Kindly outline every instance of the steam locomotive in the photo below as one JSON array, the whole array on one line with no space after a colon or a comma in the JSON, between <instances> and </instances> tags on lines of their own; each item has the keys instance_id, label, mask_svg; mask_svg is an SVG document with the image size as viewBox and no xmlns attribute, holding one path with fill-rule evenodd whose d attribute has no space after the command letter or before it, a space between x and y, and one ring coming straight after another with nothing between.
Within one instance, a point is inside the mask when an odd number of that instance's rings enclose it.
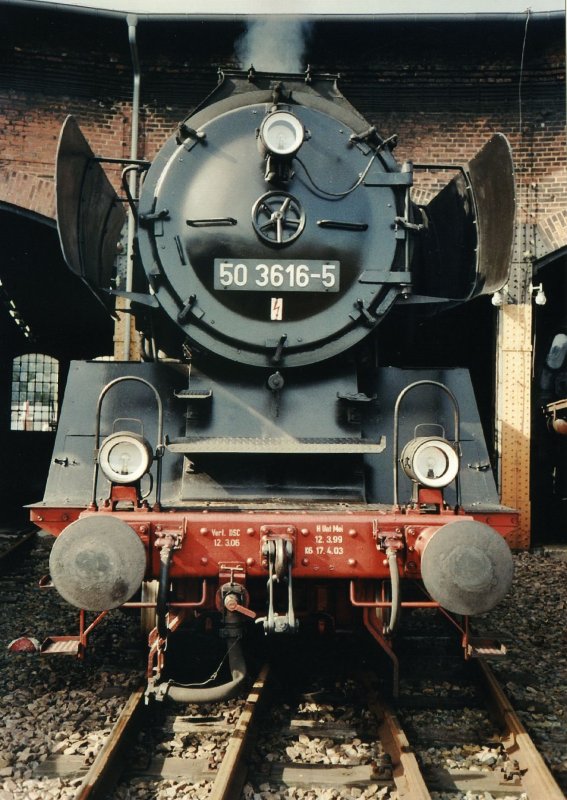
<instances>
[{"instance_id":1,"label":"steam locomotive","mask_svg":"<svg viewBox=\"0 0 567 800\"><path fill-rule=\"evenodd\" d=\"M495 291L506 282L513 238L514 180L510 147L499 133L466 165L398 164L393 154L397 137L383 138L340 92L336 76L223 71L216 89L182 122L151 163L124 160L124 191L134 222L133 274L127 287L115 285L126 213L102 166L107 159L95 157L73 118L68 118L61 133L57 169L58 226L65 261L109 307L123 294L145 346L138 362L72 362L44 499L31 507L32 521L56 537L50 557L51 582L64 599L79 609L79 634L49 637L42 649L84 657L89 634L111 608L138 608L149 640L148 694L187 701L217 699L238 691L247 672L241 642L252 629L274 636L365 627L398 667L392 640L404 607L439 608L461 630L465 656L473 656L480 645L469 632L468 617L494 608L512 585L512 558L506 539L517 526L517 513L499 504L470 378L466 369L395 369L380 348L380 324L388 315L403 327L411 316L435 312ZM169 637L192 633L204 620L227 642L231 679L206 690L182 687L169 677L165 657ZM448 184L424 207L411 200L415 174L450 169ZM138 176L140 187L133 192L127 177Z\"/></svg>"}]
</instances>

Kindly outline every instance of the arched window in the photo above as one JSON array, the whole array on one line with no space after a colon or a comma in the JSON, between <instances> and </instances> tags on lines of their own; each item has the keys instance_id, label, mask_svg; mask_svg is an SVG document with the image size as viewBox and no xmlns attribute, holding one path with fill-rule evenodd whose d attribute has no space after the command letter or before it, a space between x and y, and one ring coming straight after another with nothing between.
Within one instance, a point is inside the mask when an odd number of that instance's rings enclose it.
<instances>
[{"instance_id":1,"label":"arched window","mask_svg":"<svg viewBox=\"0 0 567 800\"><path fill-rule=\"evenodd\" d=\"M57 423L58 403L58 386L59 364L57 360L49 356L32 352L13 359L12 374L11 419L11 430L24 431L51 431L55 429Z\"/></svg>"}]
</instances>

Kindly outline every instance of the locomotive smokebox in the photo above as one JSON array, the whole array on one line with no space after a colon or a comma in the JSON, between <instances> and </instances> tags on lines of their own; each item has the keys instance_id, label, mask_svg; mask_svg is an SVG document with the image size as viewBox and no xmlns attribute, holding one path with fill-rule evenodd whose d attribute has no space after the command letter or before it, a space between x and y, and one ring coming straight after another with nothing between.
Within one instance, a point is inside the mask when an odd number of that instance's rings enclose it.
<instances>
[{"instance_id":1,"label":"locomotive smokebox","mask_svg":"<svg viewBox=\"0 0 567 800\"><path fill-rule=\"evenodd\" d=\"M438 529L429 528L421 533L416 543L416 549L421 553L421 569L423 582L431 597L452 613L467 615L477 615L490 610L502 600L510 588L513 575L513 562L511 553L504 539L489 526L473 520L452 521Z\"/></svg>"},{"instance_id":2,"label":"locomotive smokebox","mask_svg":"<svg viewBox=\"0 0 567 800\"><path fill-rule=\"evenodd\" d=\"M55 588L66 601L79 608L95 611L100 611L115 608L130 599L140 586L146 569L146 557L144 545L129 526L118 518L99 514L77 520L68 526L56 539L50 555L50 573Z\"/></svg>"}]
</instances>

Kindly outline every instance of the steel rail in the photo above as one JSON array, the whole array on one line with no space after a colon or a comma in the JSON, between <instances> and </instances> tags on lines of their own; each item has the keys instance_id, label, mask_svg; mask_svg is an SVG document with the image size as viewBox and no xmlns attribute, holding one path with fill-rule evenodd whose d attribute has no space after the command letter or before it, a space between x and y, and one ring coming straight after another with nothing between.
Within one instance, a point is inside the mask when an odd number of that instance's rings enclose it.
<instances>
[{"instance_id":1,"label":"steel rail","mask_svg":"<svg viewBox=\"0 0 567 800\"><path fill-rule=\"evenodd\" d=\"M13 560L24 554L28 548L32 545L37 533L37 528L34 527L32 530L27 529L19 530L9 537L12 540L7 547L1 550L0 555L0 574L10 567Z\"/></svg>"},{"instance_id":2,"label":"steel rail","mask_svg":"<svg viewBox=\"0 0 567 800\"><path fill-rule=\"evenodd\" d=\"M122 765L118 763L130 741L132 735L136 730L145 709L144 702L145 687L140 687L132 693L113 727L107 740L93 762L74 796L74 800L103 800L118 780L122 771Z\"/></svg>"},{"instance_id":3,"label":"steel rail","mask_svg":"<svg viewBox=\"0 0 567 800\"><path fill-rule=\"evenodd\" d=\"M483 686L487 693L489 702L497 720L502 726L502 743L508 755L517 761L521 778L522 788L529 798L545 798L545 800L564 800L565 796L556 781L536 746L504 692L492 670L483 659L477 659L477 665Z\"/></svg>"},{"instance_id":4,"label":"steel rail","mask_svg":"<svg viewBox=\"0 0 567 800\"><path fill-rule=\"evenodd\" d=\"M269 677L269 665L264 665L259 674L248 696L243 710L240 715L229 741L224 757L217 773L209 800L239 800L247 775L247 766L245 762L253 739L258 718L264 704L266 695L266 689Z\"/></svg>"},{"instance_id":5,"label":"steel rail","mask_svg":"<svg viewBox=\"0 0 567 800\"><path fill-rule=\"evenodd\" d=\"M415 754L399 721L393 711L382 701L372 683L372 675L365 674L360 677L368 694L368 707L378 721L378 735L384 749L391 759L392 767L392 777L396 788L398 800L431 800L431 795L427 787Z\"/></svg>"},{"instance_id":6,"label":"steel rail","mask_svg":"<svg viewBox=\"0 0 567 800\"><path fill-rule=\"evenodd\" d=\"M492 671L484 659L474 659L477 668L480 687L484 694L485 702L494 722L499 728L499 739L508 756L514 764L513 774L500 778L499 792L508 790L508 794L548 800L565 800L565 796ZM411 744L394 712L384 703L372 684L372 676L367 674L362 679L368 693L369 707L379 722L378 734L381 742L392 763L392 774L399 800L432 800ZM470 784L469 788L474 791L476 787Z\"/></svg>"},{"instance_id":7,"label":"steel rail","mask_svg":"<svg viewBox=\"0 0 567 800\"><path fill-rule=\"evenodd\" d=\"M144 700L145 688L141 687L132 693L104 745L93 762L74 796L74 800L103 800L117 782L123 770L123 754L139 724L145 710ZM265 698L269 672L269 668L266 664L261 670L246 700L245 706L231 735L224 758L215 776L210 800L239 800L247 774L247 766L245 760L251 745L258 716Z\"/></svg>"}]
</instances>

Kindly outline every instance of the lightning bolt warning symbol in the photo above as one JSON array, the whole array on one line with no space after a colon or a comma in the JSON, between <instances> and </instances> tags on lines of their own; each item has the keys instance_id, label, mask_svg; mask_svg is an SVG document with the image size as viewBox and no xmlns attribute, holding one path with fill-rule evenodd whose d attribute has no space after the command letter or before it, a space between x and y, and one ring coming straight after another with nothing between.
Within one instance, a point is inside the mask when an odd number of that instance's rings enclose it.
<instances>
[{"instance_id":1,"label":"lightning bolt warning symbol","mask_svg":"<svg viewBox=\"0 0 567 800\"><path fill-rule=\"evenodd\" d=\"M271 312L270 316L271 320L283 320L283 298L277 298L271 297Z\"/></svg>"}]
</instances>

